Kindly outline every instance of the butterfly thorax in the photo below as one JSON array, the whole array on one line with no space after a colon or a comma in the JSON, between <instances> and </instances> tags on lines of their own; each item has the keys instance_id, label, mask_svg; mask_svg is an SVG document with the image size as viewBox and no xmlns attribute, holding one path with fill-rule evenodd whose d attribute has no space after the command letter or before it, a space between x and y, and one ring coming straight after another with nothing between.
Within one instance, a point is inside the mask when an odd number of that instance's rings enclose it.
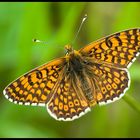
<instances>
[{"instance_id":1,"label":"butterfly thorax","mask_svg":"<svg viewBox=\"0 0 140 140\"><path fill-rule=\"evenodd\" d=\"M78 73L76 72L82 71L83 66L82 65L82 61L81 56L79 52L73 49L71 45L66 45L65 48L67 52L65 57L67 62L67 67L69 70L69 71L73 72L71 71Z\"/></svg>"}]
</instances>

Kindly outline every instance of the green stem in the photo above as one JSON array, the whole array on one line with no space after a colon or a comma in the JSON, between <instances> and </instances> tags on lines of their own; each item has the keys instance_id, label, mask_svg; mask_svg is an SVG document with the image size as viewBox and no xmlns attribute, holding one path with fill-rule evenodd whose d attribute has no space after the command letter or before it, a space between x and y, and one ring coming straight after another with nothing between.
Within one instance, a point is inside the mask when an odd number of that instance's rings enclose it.
<instances>
[{"instance_id":1,"label":"green stem","mask_svg":"<svg viewBox=\"0 0 140 140\"><path fill-rule=\"evenodd\" d=\"M123 96L124 101L125 101L134 109L139 113L140 113L140 103L133 98L133 97L128 94L125 94L124 98Z\"/></svg>"}]
</instances>

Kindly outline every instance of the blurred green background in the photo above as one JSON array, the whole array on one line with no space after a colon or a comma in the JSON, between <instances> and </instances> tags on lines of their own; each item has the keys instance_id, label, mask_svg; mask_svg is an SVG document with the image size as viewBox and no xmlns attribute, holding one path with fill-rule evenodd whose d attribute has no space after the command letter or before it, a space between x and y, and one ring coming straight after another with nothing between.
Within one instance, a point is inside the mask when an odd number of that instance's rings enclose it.
<instances>
[{"instance_id":1,"label":"blurred green background","mask_svg":"<svg viewBox=\"0 0 140 140\"><path fill-rule=\"evenodd\" d=\"M10 102L3 96L3 89L12 81L24 73L55 58L65 55L64 45L72 42L76 34L82 18L86 12L88 17L81 30L78 37L73 46L75 49L79 49L89 43L107 35L123 30L131 28L140 27L140 3L134 2L87 2L76 3L74 2L48 2L44 3L30 2L16 2L12 3L8 2L1 2L0 5L0 80L0 137L75 137L140 137L140 114L134 109L123 99L107 105L105 106L95 106L91 112L72 122L61 122L54 119L49 115L44 107L21 106ZM131 77L131 84L130 88L126 93L133 97L136 101L140 103L140 60L139 57L129 70ZM33 37L48 42L45 44L32 42Z\"/></svg>"}]
</instances>

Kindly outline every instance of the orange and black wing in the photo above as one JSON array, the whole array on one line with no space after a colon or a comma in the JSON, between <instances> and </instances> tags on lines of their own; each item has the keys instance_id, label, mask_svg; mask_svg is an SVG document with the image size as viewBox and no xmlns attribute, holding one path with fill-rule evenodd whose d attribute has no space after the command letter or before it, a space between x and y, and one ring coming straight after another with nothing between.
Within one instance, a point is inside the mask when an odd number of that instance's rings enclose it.
<instances>
[{"instance_id":1,"label":"orange and black wing","mask_svg":"<svg viewBox=\"0 0 140 140\"><path fill-rule=\"evenodd\" d=\"M64 77L57 88L54 94L52 99L47 103L47 109L50 115L57 120L70 121L78 118L85 114L86 112L90 111L90 106L86 99L85 98L80 96L80 92L79 87L75 86L77 85L77 83L71 84L71 78L73 78L66 75Z\"/></svg>"},{"instance_id":2,"label":"orange and black wing","mask_svg":"<svg viewBox=\"0 0 140 140\"><path fill-rule=\"evenodd\" d=\"M95 97L96 102L100 104L100 105L110 103L115 101L121 98L125 93L128 89L130 85L130 77L128 71L125 69L118 69L114 67L114 68L109 66L105 66L101 64L94 64L94 67L93 65L92 70L94 74L93 79L95 87L94 97Z\"/></svg>"},{"instance_id":3,"label":"orange and black wing","mask_svg":"<svg viewBox=\"0 0 140 140\"><path fill-rule=\"evenodd\" d=\"M79 52L84 56L92 59L101 63L107 63L113 65L117 67L124 68L129 68L132 63L132 61L133 63L138 55L139 55L140 51L140 29L138 28L134 29L131 29L116 33L91 43L88 45L80 49Z\"/></svg>"},{"instance_id":4,"label":"orange and black wing","mask_svg":"<svg viewBox=\"0 0 140 140\"><path fill-rule=\"evenodd\" d=\"M36 68L20 77L18 79L14 81L5 88L3 92L6 98L10 101L18 104L31 105L36 105L45 106L46 103L51 99L53 92L54 89L57 84L59 84L59 80L60 80L63 73L63 71L65 63L65 58L60 58L55 60Z\"/></svg>"}]
</instances>

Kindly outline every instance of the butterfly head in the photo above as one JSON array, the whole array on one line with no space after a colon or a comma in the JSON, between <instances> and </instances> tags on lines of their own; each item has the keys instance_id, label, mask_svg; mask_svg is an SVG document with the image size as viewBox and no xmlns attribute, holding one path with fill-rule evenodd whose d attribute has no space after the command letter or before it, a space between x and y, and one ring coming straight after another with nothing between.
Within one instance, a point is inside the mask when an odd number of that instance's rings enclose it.
<instances>
[{"instance_id":1,"label":"butterfly head","mask_svg":"<svg viewBox=\"0 0 140 140\"><path fill-rule=\"evenodd\" d=\"M65 45L65 47L64 47L66 51L67 54L71 54L69 53L73 52L73 50L72 46L68 44L69 45Z\"/></svg>"}]
</instances>

